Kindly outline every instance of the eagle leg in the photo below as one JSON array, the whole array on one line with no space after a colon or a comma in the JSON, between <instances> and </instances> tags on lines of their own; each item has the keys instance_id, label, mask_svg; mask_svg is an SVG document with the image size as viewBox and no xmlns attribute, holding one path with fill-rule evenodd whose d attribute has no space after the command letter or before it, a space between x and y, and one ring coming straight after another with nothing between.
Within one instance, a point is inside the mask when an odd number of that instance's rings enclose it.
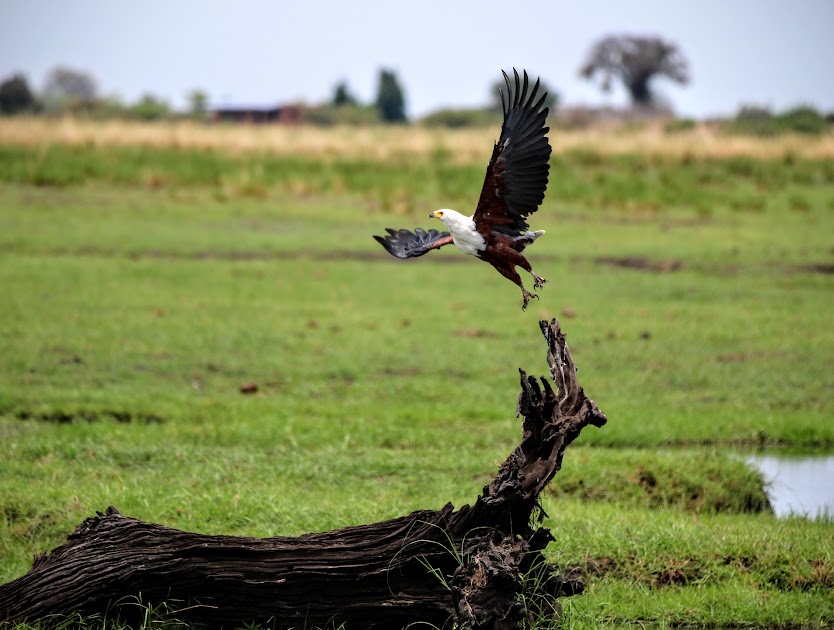
<instances>
[{"instance_id":1,"label":"eagle leg","mask_svg":"<svg viewBox=\"0 0 834 630\"><path fill-rule=\"evenodd\" d=\"M526 259L522 253L516 250L509 255L514 265L517 265L523 269L533 277L533 289L541 289L547 282L547 278L543 278L533 270L533 265L531 265L529 260ZM519 286L521 286L521 280L516 280L515 283Z\"/></svg>"},{"instance_id":2,"label":"eagle leg","mask_svg":"<svg viewBox=\"0 0 834 630\"><path fill-rule=\"evenodd\" d=\"M513 265L519 265L532 274L536 283L534 287L539 288L546 280L534 274L528 261L521 254L509 249L509 260L498 258L487 259L493 267L506 278L510 280L520 287L523 297L523 301L522 310L526 310L530 299L533 298L539 299L537 295L528 291L524 286L520 276Z\"/></svg>"},{"instance_id":3,"label":"eagle leg","mask_svg":"<svg viewBox=\"0 0 834 630\"><path fill-rule=\"evenodd\" d=\"M537 289L542 288L548 281L534 272L530 263L522 254L518 253L516 257L515 263L523 268L530 273L534 280L534 288Z\"/></svg>"}]
</instances>

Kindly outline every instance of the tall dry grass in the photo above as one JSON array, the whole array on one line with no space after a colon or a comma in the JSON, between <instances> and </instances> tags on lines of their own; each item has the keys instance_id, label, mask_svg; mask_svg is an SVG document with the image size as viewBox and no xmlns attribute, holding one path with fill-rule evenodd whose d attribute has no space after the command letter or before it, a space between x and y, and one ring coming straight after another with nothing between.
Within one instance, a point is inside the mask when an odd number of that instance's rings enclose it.
<instances>
[{"instance_id":1,"label":"tall dry grass","mask_svg":"<svg viewBox=\"0 0 834 630\"><path fill-rule=\"evenodd\" d=\"M466 163L486 161L499 129L440 129L420 127L345 127L327 128L308 126L199 124L189 121L169 122L95 121L71 118L55 119L22 117L18 118L0 118L0 144L41 145L53 143L96 146L121 145L171 148L224 150L234 153L261 152L279 155L298 155L328 157L358 157L383 160L398 156L425 156L442 153L455 162ZM692 129L672 134L664 132L662 125L648 125L639 127L609 125L577 130L554 130L549 134L555 153L583 150L606 154L655 154L681 157L710 158L745 156L767 159L776 159L791 156L817 159L834 157L834 135L807 137L788 134L772 138L727 135L711 126L701 124Z\"/></svg>"}]
</instances>

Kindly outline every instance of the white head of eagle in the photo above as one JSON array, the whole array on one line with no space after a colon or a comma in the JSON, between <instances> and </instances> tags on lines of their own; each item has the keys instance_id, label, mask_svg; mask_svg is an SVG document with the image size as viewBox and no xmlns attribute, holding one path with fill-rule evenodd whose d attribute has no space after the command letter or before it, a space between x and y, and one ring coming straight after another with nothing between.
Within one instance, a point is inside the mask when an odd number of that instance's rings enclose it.
<instances>
[{"instance_id":1,"label":"white head of eagle","mask_svg":"<svg viewBox=\"0 0 834 630\"><path fill-rule=\"evenodd\" d=\"M501 92L504 119L500 136L493 149L475 212L470 217L450 209L441 209L431 213L430 217L442 220L448 231L424 230L418 228L415 232L385 228L389 235L373 237L390 253L399 258L419 257L430 251L453 243L464 252L491 264L499 273L516 284L521 289L523 301L522 308L526 308L530 298L538 297L525 288L515 267L520 267L530 273L534 281L534 288L541 288L546 280L534 272L522 251L543 234L544 230L530 231L527 219L536 211L543 200L548 181L551 148L547 136L546 120L549 110L545 105L546 94L539 94L539 80L531 88L526 71L521 78L514 69L512 79L504 72L507 93Z\"/></svg>"},{"instance_id":2,"label":"white head of eagle","mask_svg":"<svg viewBox=\"0 0 834 630\"><path fill-rule=\"evenodd\" d=\"M477 230L475 222L472 216L466 216L452 209L440 209L430 214L429 218L437 218L441 220L452 235L454 244L464 252L470 255L476 255L480 252L484 251L486 247L486 242L484 238Z\"/></svg>"}]
</instances>

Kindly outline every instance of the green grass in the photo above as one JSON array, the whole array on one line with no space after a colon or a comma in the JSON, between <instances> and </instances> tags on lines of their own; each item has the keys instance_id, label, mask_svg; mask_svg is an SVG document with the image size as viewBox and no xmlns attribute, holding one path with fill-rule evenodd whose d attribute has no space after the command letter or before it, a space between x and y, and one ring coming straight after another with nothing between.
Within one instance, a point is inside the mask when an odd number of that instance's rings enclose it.
<instances>
[{"instance_id":1,"label":"green grass","mask_svg":"<svg viewBox=\"0 0 834 630\"><path fill-rule=\"evenodd\" d=\"M604 624L825 626L834 622L831 601L834 529L830 521L778 520L762 509L762 481L727 451L740 445L834 448L832 388L834 280L834 168L829 161L728 159L701 161L576 153L554 159L549 195L533 225L549 232L529 252L536 271L551 280L525 314L518 290L487 266L446 249L407 264L390 259L369 236L387 227L429 226L428 211L449 205L465 212L477 197L483 168L422 160L389 163L129 148L5 148L0 152L0 582L24 573L34 553L57 545L83 518L111 504L132 516L196 531L261 536L294 534L389 518L416 509L471 502L519 438L515 412L519 368L543 375L547 370L536 320L559 316L578 366L581 383L610 419L602 430L588 429L570 451L544 502L557 540L547 551L554 562L587 574L587 594L566 601L565 628ZM238 387L257 382L258 394L242 395Z\"/></svg>"},{"instance_id":2,"label":"green grass","mask_svg":"<svg viewBox=\"0 0 834 630\"><path fill-rule=\"evenodd\" d=\"M548 548L550 561L588 578L590 587L581 597L568 599L570 615L565 626L626 625L721 627L825 627L831 625L834 607L831 591L834 586L834 541L831 521L809 521L799 518L776 520L767 515L709 514L688 514L668 509L656 509L648 519L644 509L569 499L544 504L551 517L547 522L558 540Z\"/></svg>"}]
</instances>

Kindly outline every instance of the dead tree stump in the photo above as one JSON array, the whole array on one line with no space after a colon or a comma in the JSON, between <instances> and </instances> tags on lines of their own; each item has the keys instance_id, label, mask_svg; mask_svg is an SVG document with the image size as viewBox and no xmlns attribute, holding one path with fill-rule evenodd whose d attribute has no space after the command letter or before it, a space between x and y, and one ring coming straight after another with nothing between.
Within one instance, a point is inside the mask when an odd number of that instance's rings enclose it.
<instances>
[{"instance_id":1,"label":"dead tree stump","mask_svg":"<svg viewBox=\"0 0 834 630\"><path fill-rule=\"evenodd\" d=\"M553 538L549 530L539 527L542 513L537 497L561 467L564 451L586 425L602 426L607 419L577 383L575 367L557 320L539 322L546 341L551 380L531 377L521 370L517 413L524 417L522 441L502 464L496 476L472 506L420 511L388 521L299 536L262 539L189 533L123 516L114 507L85 520L62 546L38 556L27 574L0 587L0 622L59 620L72 613L116 615L129 622L137 604L162 605L176 618L215 627L234 627L251 621L277 627L312 627L344 624L349 628L401 628L414 622L501 630L519 627L531 614L531 602L538 602L542 609L557 608L556 598L581 591L581 584L562 579L556 570L545 563L541 552Z\"/></svg>"}]
</instances>

